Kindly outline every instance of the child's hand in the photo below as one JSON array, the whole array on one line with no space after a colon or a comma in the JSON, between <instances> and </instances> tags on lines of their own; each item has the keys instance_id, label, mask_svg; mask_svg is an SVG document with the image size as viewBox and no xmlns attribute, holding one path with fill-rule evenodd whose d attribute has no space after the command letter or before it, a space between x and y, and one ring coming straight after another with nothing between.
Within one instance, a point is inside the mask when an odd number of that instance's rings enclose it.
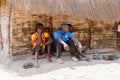
<instances>
[{"instance_id":1,"label":"child's hand","mask_svg":"<svg viewBox=\"0 0 120 80\"><path fill-rule=\"evenodd\" d=\"M82 48L78 47L79 54L80 53L82 52Z\"/></svg>"},{"instance_id":2,"label":"child's hand","mask_svg":"<svg viewBox=\"0 0 120 80\"><path fill-rule=\"evenodd\" d=\"M45 45L43 45L42 49L42 53L46 52L45 51Z\"/></svg>"},{"instance_id":3,"label":"child's hand","mask_svg":"<svg viewBox=\"0 0 120 80\"><path fill-rule=\"evenodd\" d=\"M63 45L64 49L67 51L71 50L70 49L68 45L66 44L67 45Z\"/></svg>"}]
</instances>

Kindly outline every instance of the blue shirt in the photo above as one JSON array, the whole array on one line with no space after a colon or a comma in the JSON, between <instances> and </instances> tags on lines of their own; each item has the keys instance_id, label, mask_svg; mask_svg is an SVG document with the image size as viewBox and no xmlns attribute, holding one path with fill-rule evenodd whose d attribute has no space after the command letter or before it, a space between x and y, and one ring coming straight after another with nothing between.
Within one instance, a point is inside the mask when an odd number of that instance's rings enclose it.
<instances>
[{"instance_id":1,"label":"blue shirt","mask_svg":"<svg viewBox=\"0 0 120 80\"><path fill-rule=\"evenodd\" d=\"M63 35L60 29L59 29L55 31L54 34L54 40L57 41L57 38L60 37L61 39L62 40L66 42L68 40L72 37L72 33L70 32L65 32Z\"/></svg>"}]
</instances>

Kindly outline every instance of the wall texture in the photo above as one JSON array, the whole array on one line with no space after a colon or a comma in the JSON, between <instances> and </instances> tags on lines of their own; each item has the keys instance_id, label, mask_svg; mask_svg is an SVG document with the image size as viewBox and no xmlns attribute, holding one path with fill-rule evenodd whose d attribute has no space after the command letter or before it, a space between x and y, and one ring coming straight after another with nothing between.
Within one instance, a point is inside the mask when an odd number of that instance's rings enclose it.
<instances>
[{"instance_id":1,"label":"wall texture","mask_svg":"<svg viewBox=\"0 0 120 80\"><path fill-rule=\"evenodd\" d=\"M115 23L113 22L97 21L93 20L83 19L78 19L78 18L66 15L60 15L62 14L58 15L52 16L53 32L56 29L58 29L62 23L71 23L74 27L73 26L74 31L75 32L73 32L76 36L81 42L84 46L85 45L89 46L90 34L90 30L88 29L92 28L91 35L92 33L92 43L93 45L96 44L95 46L99 48L115 48L116 46L116 40ZM16 54L30 53L31 51L31 42L30 37L32 32L33 34L35 28L35 24L39 22L43 23L47 29L48 28L49 28L50 23L49 22L49 16L45 15L32 14L23 12L24 11L17 10L15 11L13 11L11 21L11 29L10 45L12 52L10 53L14 54L18 53Z\"/></svg>"}]
</instances>

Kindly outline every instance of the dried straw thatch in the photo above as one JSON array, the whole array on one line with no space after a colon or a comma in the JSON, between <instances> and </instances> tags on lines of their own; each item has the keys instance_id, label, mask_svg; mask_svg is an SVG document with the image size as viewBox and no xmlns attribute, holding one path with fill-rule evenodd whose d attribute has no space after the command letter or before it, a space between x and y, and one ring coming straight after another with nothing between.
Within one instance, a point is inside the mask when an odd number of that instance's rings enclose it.
<instances>
[{"instance_id":1,"label":"dried straw thatch","mask_svg":"<svg viewBox=\"0 0 120 80\"><path fill-rule=\"evenodd\" d=\"M29 12L29 11L36 14L45 14L50 15L61 14L65 14L75 16L81 19L86 18L97 20L112 21L120 20L120 7L119 3L120 5L120 0L11 0L14 10L16 8L18 8L27 12Z\"/></svg>"}]
</instances>

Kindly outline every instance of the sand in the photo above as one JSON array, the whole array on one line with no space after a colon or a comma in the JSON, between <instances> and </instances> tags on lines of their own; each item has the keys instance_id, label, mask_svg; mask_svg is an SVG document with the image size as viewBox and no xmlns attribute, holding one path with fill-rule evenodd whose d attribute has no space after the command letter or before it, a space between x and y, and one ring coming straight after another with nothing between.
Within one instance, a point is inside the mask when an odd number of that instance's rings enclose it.
<instances>
[{"instance_id":1,"label":"sand","mask_svg":"<svg viewBox=\"0 0 120 80\"><path fill-rule=\"evenodd\" d=\"M112 61L98 60L92 60L89 62L85 61L73 62L69 56L65 56L61 58L66 62L63 64L61 64L57 63L55 57L52 57L53 63L48 62L46 59L41 59L39 60L40 66L41 67L37 68L23 69L23 64L27 62L34 62L32 63L36 62L30 58L32 57L28 54L26 55L21 55L14 57L6 57L6 58L2 56L0 59L0 80L120 80L120 70L119 72L120 66L120 59ZM3 53L2 51L1 55ZM89 56L91 56L90 54Z\"/></svg>"}]
</instances>

